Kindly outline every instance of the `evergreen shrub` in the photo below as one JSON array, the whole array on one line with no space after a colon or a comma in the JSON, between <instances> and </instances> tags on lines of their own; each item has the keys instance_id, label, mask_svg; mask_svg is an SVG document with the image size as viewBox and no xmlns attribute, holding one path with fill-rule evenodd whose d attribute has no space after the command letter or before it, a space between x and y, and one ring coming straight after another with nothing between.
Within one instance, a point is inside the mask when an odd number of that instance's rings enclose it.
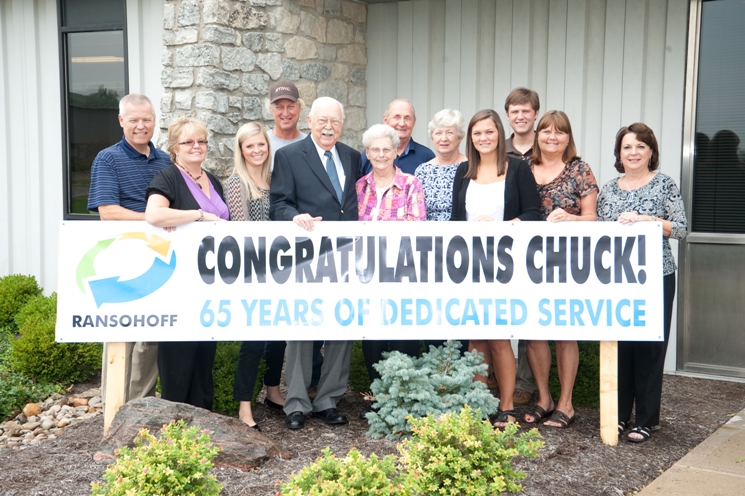
<instances>
[{"instance_id":1,"label":"evergreen shrub","mask_svg":"<svg viewBox=\"0 0 745 496\"><path fill-rule=\"evenodd\" d=\"M17 275L10 275L0 278L0 328L9 328L12 330L14 326L14 317L27 302L32 297L41 295L42 291L34 276L15 274Z\"/></svg>"},{"instance_id":2,"label":"evergreen shrub","mask_svg":"<svg viewBox=\"0 0 745 496\"><path fill-rule=\"evenodd\" d=\"M350 368L349 383L352 390L361 393L366 393L370 391L371 383L364 358L361 341L354 341L353 346Z\"/></svg>"},{"instance_id":3,"label":"evergreen shrub","mask_svg":"<svg viewBox=\"0 0 745 496\"><path fill-rule=\"evenodd\" d=\"M117 449L117 461L110 465L103 476L105 483L96 482L92 483L92 495L122 496L131 495L173 495L214 496L219 494L222 488L214 476L209 473L213 466L212 461L217 455L219 448L211 444L208 430L200 431L194 426L187 428L182 419L163 426L159 439L146 429L142 429L135 439L135 448L124 447Z\"/></svg>"},{"instance_id":4,"label":"evergreen shrub","mask_svg":"<svg viewBox=\"0 0 745 496\"><path fill-rule=\"evenodd\" d=\"M600 381L599 374L600 363L599 350L599 342L595 341L578 341L579 351L579 364L572 397L573 405L576 406L599 409L599 385ZM555 356L555 348L553 342L550 345L552 356L552 364L549 383L551 392L553 397L559 399L561 388L558 378L558 374Z\"/></svg>"},{"instance_id":5,"label":"evergreen shrub","mask_svg":"<svg viewBox=\"0 0 745 496\"><path fill-rule=\"evenodd\" d=\"M376 400L372 406L378 410L367 414L370 425L367 435L376 438L385 436L389 439L396 439L411 434L410 418L419 418L431 414L438 417L447 412L459 411L466 405L478 410L484 418L496 412L499 404L483 383L473 380L476 374L486 375L487 365L483 363L483 354L474 351L461 354L459 341L449 341L439 347L430 347L430 351L418 358L414 358L396 351L384 355L385 359L374 365L382 377L373 382L371 388Z\"/></svg>"},{"instance_id":6,"label":"evergreen shrub","mask_svg":"<svg viewBox=\"0 0 745 496\"><path fill-rule=\"evenodd\" d=\"M81 343L71 344L55 342L55 332L57 297L56 293L49 297L39 296L32 297L18 314L17 318L19 338L11 340L11 348L7 365L15 372L43 382L70 384L86 380L97 372L101 365L102 347L101 343Z\"/></svg>"},{"instance_id":7,"label":"evergreen shrub","mask_svg":"<svg viewBox=\"0 0 745 496\"><path fill-rule=\"evenodd\" d=\"M213 411L226 415L233 416L237 415L239 408L239 402L234 399L233 392L235 374L237 366L237 362L242 342L218 342L213 370L214 390ZM263 376L266 370L266 366L263 356L260 363L252 400L252 405L263 388Z\"/></svg>"}]
</instances>

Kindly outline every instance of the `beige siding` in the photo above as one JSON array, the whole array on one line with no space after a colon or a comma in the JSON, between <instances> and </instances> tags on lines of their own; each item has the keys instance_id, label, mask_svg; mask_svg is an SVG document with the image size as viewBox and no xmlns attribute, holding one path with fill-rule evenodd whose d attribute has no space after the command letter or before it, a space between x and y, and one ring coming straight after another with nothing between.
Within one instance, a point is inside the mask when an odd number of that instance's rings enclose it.
<instances>
[{"instance_id":1,"label":"beige siding","mask_svg":"<svg viewBox=\"0 0 745 496\"><path fill-rule=\"evenodd\" d=\"M592 167L602 184L616 176L613 166L613 147L615 134L621 125L643 120L654 129L660 140L663 170L680 181L687 10L687 0L416 0L368 5L368 125L379 121L388 102L397 97L412 99L419 121L413 136L420 142L430 144L426 131L427 122L435 112L447 107L460 109L467 119L480 108L494 107L504 119L504 99L512 88L523 85L539 91L543 110L563 109L571 119L579 151Z\"/></svg>"}]
</instances>

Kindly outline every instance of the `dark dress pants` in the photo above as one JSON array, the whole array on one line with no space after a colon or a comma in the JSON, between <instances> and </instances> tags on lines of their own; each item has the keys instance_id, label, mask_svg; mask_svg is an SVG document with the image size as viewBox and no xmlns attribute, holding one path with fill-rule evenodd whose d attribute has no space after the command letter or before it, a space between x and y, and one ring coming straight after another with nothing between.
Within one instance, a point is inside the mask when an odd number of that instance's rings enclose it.
<instances>
[{"instance_id":1,"label":"dark dress pants","mask_svg":"<svg viewBox=\"0 0 745 496\"><path fill-rule=\"evenodd\" d=\"M362 350L371 383L375 379L380 378L380 374L372 366L382 360L382 353L390 351L398 351L413 357L417 357L419 352L419 340L362 340Z\"/></svg>"},{"instance_id":2,"label":"dark dress pants","mask_svg":"<svg viewBox=\"0 0 745 496\"><path fill-rule=\"evenodd\" d=\"M161 381L162 390L161 397L166 400L188 404L208 410L212 408L214 393L214 385L212 371L217 343L212 341L198 342L160 342L158 348L158 365Z\"/></svg>"},{"instance_id":3,"label":"dark dress pants","mask_svg":"<svg viewBox=\"0 0 745 496\"><path fill-rule=\"evenodd\" d=\"M635 425L649 428L660 424L661 398L665 357L669 339L673 303L675 295L675 273L663 277L664 311L664 341L618 341L618 416L619 422L628 422L635 403Z\"/></svg>"},{"instance_id":4,"label":"dark dress pants","mask_svg":"<svg viewBox=\"0 0 745 496\"><path fill-rule=\"evenodd\" d=\"M234 384L234 399L238 401L253 401L253 395L261 357L265 357L266 369L263 381L266 386L279 386L286 345L286 341L246 341L242 343L237 362Z\"/></svg>"}]
</instances>

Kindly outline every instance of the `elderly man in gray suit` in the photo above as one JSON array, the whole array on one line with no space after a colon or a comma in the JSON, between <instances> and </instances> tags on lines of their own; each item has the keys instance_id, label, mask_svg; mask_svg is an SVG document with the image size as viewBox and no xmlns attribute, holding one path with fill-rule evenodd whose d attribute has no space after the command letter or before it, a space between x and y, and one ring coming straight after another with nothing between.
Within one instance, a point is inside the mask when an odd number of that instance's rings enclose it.
<instances>
[{"instance_id":1,"label":"elderly man in gray suit","mask_svg":"<svg viewBox=\"0 0 745 496\"><path fill-rule=\"evenodd\" d=\"M316 222L323 220L336 221L356 221L358 217L355 184L358 178L361 162L360 152L339 142L344 122L344 111L341 103L329 97L321 97L314 101L308 118L311 134L301 141L284 147L277 151L270 191L270 219L291 221L311 232ZM287 415L285 425L290 429L303 429L306 415L311 414L328 424L344 424L348 421L336 408L347 387L353 341L326 341L325 343L325 355L316 398L311 402L307 392L311 380L312 368L313 341L288 341L286 356L286 374L288 389L284 410Z\"/></svg>"}]
</instances>

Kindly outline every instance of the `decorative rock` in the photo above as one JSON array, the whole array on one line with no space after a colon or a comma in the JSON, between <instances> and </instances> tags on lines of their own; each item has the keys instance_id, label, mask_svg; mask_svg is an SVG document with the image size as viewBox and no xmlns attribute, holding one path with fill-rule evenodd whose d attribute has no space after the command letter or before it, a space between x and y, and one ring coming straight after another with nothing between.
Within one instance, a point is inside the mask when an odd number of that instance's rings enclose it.
<instances>
[{"instance_id":1,"label":"decorative rock","mask_svg":"<svg viewBox=\"0 0 745 496\"><path fill-rule=\"evenodd\" d=\"M198 31L193 28L186 28L184 29L169 30L164 32L163 37L163 42L165 46L177 45L181 45L189 43L196 43L198 38Z\"/></svg>"},{"instance_id":2,"label":"decorative rock","mask_svg":"<svg viewBox=\"0 0 745 496\"><path fill-rule=\"evenodd\" d=\"M50 434L49 436L48 434L47 440L52 440L56 439L57 436L54 434Z\"/></svg>"},{"instance_id":3,"label":"decorative rock","mask_svg":"<svg viewBox=\"0 0 745 496\"><path fill-rule=\"evenodd\" d=\"M345 44L353 42L354 38L354 28L352 24L336 19L330 19L327 24L326 37L326 42L333 44Z\"/></svg>"},{"instance_id":4,"label":"decorative rock","mask_svg":"<svg viewBox=\"0 0 745 496\"><path fill-rule=\"evenodd\" d=\"M27 422L27 418L22 412L16 416L15 419L17 421L22 424L23 423Z\"/></svg>"},{"instance_id":5,"label":"decorative rock","mask_svg":"<svg viewBox=\"0 0 745 496\"><path fill-rule=\"evenodd\" d=\"M216 467L233 467L244 471L257 468L272 457L289 457L287 453L282 453L277 445L258 431L248 428L238 419L227 417L185 404L171 402L158 398L149 397L130 401L121 407L114 418L108 432L99 445L99 451L93 458L97 461L113 460L115 449L125 445L130 445L141 428L157 430L173 419L184 419L188 425L198 426L202 429L209 430L212 442L221 447L215 462Z\"/></svg>"},{"instance_id":6,"label":"decorative rock","mask_svg":"<svg viewBox=\"0 0 745 496\"><path fill-rule=\"evenodd\" d=\"M284 0L265 0L267 6L273 6L282 5L282 1Z\"/></svg>"},{"instance_id":7,"label":"decorative rock","mask_svg":"<svg viewBox=\"0 0 745 496\"><path fill-rule=\"evenodd\" d=\"M40 423L38 422L26 422L28 423L24 423L21 427L25 430L33 430L40 426Z\"/></svg>"},{"instance_id":8,"label":"decorative rock","mask_svg":"<svg viewBox=\"0 0 745 496\"><path fill-rule=\"evenodd\" d=\"M299 33L312 37L321 42L326 42L326 19L303 10L300 15Z\"/></svg>"},{"instance_id":9,"label":"decorative rock","mask_svg":"<svg viewBox=\"0 0 745 496\"><path fill-rule=\"evenodd\" d=\"M55 422L53 420L49 419L45 420L41 423L41 425L42 429L47 430L48 430L55 426Z\"/></svg>"},{"instance_id":10,"label":"decorative rock","mask_svg":"<svg viewBox=\"0 0 745 496\"><path fill-rule=\"evenodd\" d=\"M333 98L340 102L347 102L347 92L346 83L339 81L329 81L318 84L318 96L328 96ZM346 116L346 121L349 121L349 115ZM345 121L345 127L347 125Z\"/></svg>"},{"instance_id":11,"label":"decorative rock","mask_svg":"<svg viewBox=\"0 0 745 496\"><path fill-rule=\"evenodd\" d=\"M203 5L203 19L205 23L215 23L224 25L228 23L230 12L228 4L220 0L204 0Z\"/></svg>"},{"instance_id":12,"label":"decorative rock","mask_svg":"<svg viewBox=\"0 0 745 496\"><path fill-rule=\"evenodd\" d=\"M266 50L272 52L284 52L285 48L281 34L277 33L265 33L266 46Z\"/></svg>"},{"instance_id":13,"label":"decorative rock","mask_svg":"<svg viewBox=\"0 0 745 496\"><path fill-rule=\"evenodd\" d=\"M89 399L88 405L92 407L96 407L97 408L102 406L103 405L102 398L99 396L94 396Z\"/></svg>"},{"instance_id":14,"label":"decorative rock","mask_svg":"<svg viewBox=\"0 0 745 496\"><path fill-rule=\"evenodd\" d=\"M314 63L306 63L301 69L301 75L303 78L315 81L321 81L326 79L330 76L331 72L330 68L322 64Z\"/></svg>"},{"instance_id":15,"label":"decorative rock","mask_svg":"<svg viewBox=\"0 0 745 496\"><path fill-rule=\"evenodd\" d=\"M262 117L261 113L262 107L260 98L254 97L244 97L243 102L244 113L243 116L244 119L253 120L257 120Z\"/></svg>"},{"instance_id":16,"label":"decorative rock","mask_svg":"<svg viewBox=\"0 0 745 496\"><path fill-rule=\"evenodd\" d=\"M10 437L14 437L20 435L23 429L19 423L15 421L10 421L5 423L3 428L4 434Z\"/></svg>"},{"instance_id":17,"label":"decorative rock","mask_svg":"<svg viewBox=\"0 0 745 496\"><path fill-rule=\"evenodd\" d=\"M183 88L192 86L194 81L193 70L189 68L164 68L161 77L161 83L166 88Z\"/></svg>"},{"instance_id":18,"label":"decorative rock","mask_svg":"<svg viewBox=\"0 0 745 496\"><path fill-rule=\"evenodd\" d=\"M295 34L297 31L301 20L299 15L295 15L287 9L282 6L274 11L274 13L276 24L275 28L279 33Z\"/></svg>"},{"instance_id":19,"label":"decorative rock","mask_svg":"<svg viewBox=\"0 0 745 496\"><path fill-rule=\"evenodd\" d=\"M53 405L47 410L46 414L53 417L58 413L59 413L62 407L59 405ZM169 93L165 95L172 95Z\"/></svg>"},{"instance_id":20,"label":"decorative rock","mask_svg":"<svg viewBox=\"0 0 745 496\"><path fill-rule=\"evenodd\" d=\"M23 437L24 440L32 440L35 436L33 432L27 432Z\"/></svg>"},{"instance_id":21,"label":"decorative rock","mask_svg":"<svg viewBox=\"0 0 745 496\"><path fill-rule=\"evenodd\" d=\"M265 53L263 54L259 54L256 60L256 64L274 80L277 80L282 74L283 66L281 53Z\"/></svg>"},{"instance_id":22,"label":"decorative rock","mask_svg":"<svg viewBox=\"0 0 745 496\"><path fill-rule=\"evenodd\" d=\"M190 89L179 91L175 91L175 108L181 110L190 110L192 107L192 93Z\"/></svg>"},{"instance_id":23,"label":"decorative rock","mask_svg":"<svg viewBox=\"0 0 745 496\"><path fill-rule=\"evenodd\" d=\"M29 403L23 407L22 413L23 413L27 418L33 416L38 415L40 414L42 410L41 410L40 406L35 403Z\"/></svg>"},{"instance_id":24,"label":"decorative rock","mask_svg":"<svg viewBox=\"0 0 745 496\"><path fill-rule=\"evenodd\" d=\"M167 2L163 7L163 28L169 30L175 28L175 6Z\"/></svg>"},{"instance_id":25,"label":"decorative rock","mask_svg":"<svg viewBox=\"0 0 745 496\"><path fill-rule=\"evenodd\" d=\"M75 397L72 403L73 407L77 409L79 407L88 405L88 398L79 397ZM181 92L176 92L179 93L183 93Z\"/></svg>"},{"instance_id":26,"label":"decorative rock","mask_svg":"<svg viewBox=\"0 0 745 496\"><path fill-rule=\"evenodd\" d=\"M88 413L100 412L101 410L99 407L98 409L94 407L89 407Z\"/></svg>"},{"instance_id":27,"label":"decorative rock","mask_svg":"<svg viewBox=\"0 0 745 496\"><path fill-rule=\"evenodd\" d=\"M203 86L214 88L233 90L237 89L240 85L240 78L236 75L224 71L201 68L199 71L197 78L197 84Z\"/></svg>"},{"instance_id":28,"label":"decorative rock","mask_svg":"<svg viewBox=\"0 0 745 496\"><path fill-rule=\"evenodd\" d=\"M366 84L366 68L362 67L351 70L350 76L351 82L359 84Z\"/></svg>"},{"instance_id":29,"label":"decorative rock","mask_svg":"<svg viewBox=\"0 0 745 496\"><path fill-rule=\"evenodd\" d=\"M57 425L59 428L63 428L69 425L70 423L71 422L67 419L61 419L58 423Z\"/></svg>"},{"instance_id":30,"label":"decorative rock","mask_svg":"<svg viewBox=\"0 0 745 496\"><path fill-rule=\"evenodd\" d=\"M367 65L367 60L364 46L355 44L339 49L337 53L337 60L340 62L345 62L353 64L363 65Z\"/></svg>"},{"instance_id":31,"label":"decorative rock","mask_svg":"<svg viewBox=\"0 0 745 496\"><path fill-rule=\"evenodd\" d=\"M300 60L309 59L314 59L318 58L318 51L314 42L307 39L295 36L285 43L285 52L288 57Z\"/></svg>"},{"instance_id":32,"label":"decorative rock","mask_svg":"<svg viewBox=\"0 0 745 496\"><path fill-rule=\"evenodd\" d=\"M223 113L228 110L228 96L220 92L208 91L204 91L202 92L197 92L195 105L197 108L213 110L217 112Z\"/></svg>"},{"instance_id":33,"label":"decorative rock","mask_svg":"<svg viewBox=\"0 0 745 496\"><path fill-rule=\"evenodd\" d=\"M201 66L215 66L219 64L220 54L220 49L212 45L206 45L194 44L178 48L176 51L176 66L188 67Z\"/></svg>"},{"instance_id":34,"label":"decorative rock","mask_svg":"<svg viewBox=\"0 0 745 496\"><path fill-rule=\"evenodd\" d=\"M244 47L222 47L222 68L227 71L234 70L240 70L244 72L252 71L256 62L256 57L252 51Z\"/></svg>"},{"instance_id":35,"label":"decorative rock","mask_svg":"<svg viewBox=\"0 0 745 496\"><path fill-rule=\"evenodd\" d=\"M264 35L260 33L246 33L243 37L242 41L245 46L250 50L255 51L261 50L263 46L264 42Z\"/></svg>"},{"instance_id":36,"label":"decorative rock","mask_svg":"<svg viewBox=\"0 0 745 496\"><path fill-rule=\"evenodd\" d=\"M262 74L244 74L242 84L244 93L251 95L266 95L268 92L268 86L269 76Z\"/></svg>"},{"instance_id":37,"label":"decorative rock","mask_svg":"<svg viewBox=\"0 0 745 496\"><path fill-rule=\"evenodd\" d=\"M204 28L202 35L202 40L206 42L212 42L220 44L236 44L237 40L239 39L235 30L227 27L210 25Z\"/></svg>"},{"instance_id":38,"label":"decorative rock","mask_svg":"<svg viewBox=\"0 0 745 496\"><path fill-rule=\"evenodd\" d=\"M195 1L185 1L181 3L178 14L178 24L181 26L186 26L198 24L200 20L199 2Z\"/></svg>"},{"instance_id":39,"label":"decorative rock","mask_svg":"<svg viewBox=\"0 0 745 496\"><path fill-rule=\"evenodd\" d=\"M221 134L234 134L237 130L237 126L229 121L226 117L219 115L203 112L198 115L198 118L208 129Z\"/></svg>"},{"instance_id":40,"label":"decorative rock","mask_svg":"<svg viewBox=\"0 0 745 496\"><path fill-rule=\"evenodd\" d=\"M239 29L256 29L265 27L267 24L267 14L252 7L247 7L243 4L237 4L233 9L228 18L228 24L232 27Z\"/></svg>"},{"instance_id":41,"label":"decorative rock","mask_svg":"<svg viewBox=\"0 0 745 496\"><path fill-rule=\"evenodd\" d=\"M34 415L27 418L27 422L39 422L39 416L35 415Z\"/></svg>"},{"instance_id":42,"label":"decorative rock","mask_svg":"<svg viewBox=\"0 0 745 496\"><path fill-rule=\"evenodd\" d=\"M286 59L283 62L283 74L284 78L291 80L296 80L300 78L300 66L294 62Z\"/></svg>"},{"instance_id":43,"label":"decorative rock","mask_svg":"<svg viewBox=\"0 0 745 496\"><path fill-rule=\"evenodd\" d=\"M365 4L343 0L341 4L341 14L355 22L362 24L366 23L366 16L367 10Z\"/></svg>"}]
</instances>

